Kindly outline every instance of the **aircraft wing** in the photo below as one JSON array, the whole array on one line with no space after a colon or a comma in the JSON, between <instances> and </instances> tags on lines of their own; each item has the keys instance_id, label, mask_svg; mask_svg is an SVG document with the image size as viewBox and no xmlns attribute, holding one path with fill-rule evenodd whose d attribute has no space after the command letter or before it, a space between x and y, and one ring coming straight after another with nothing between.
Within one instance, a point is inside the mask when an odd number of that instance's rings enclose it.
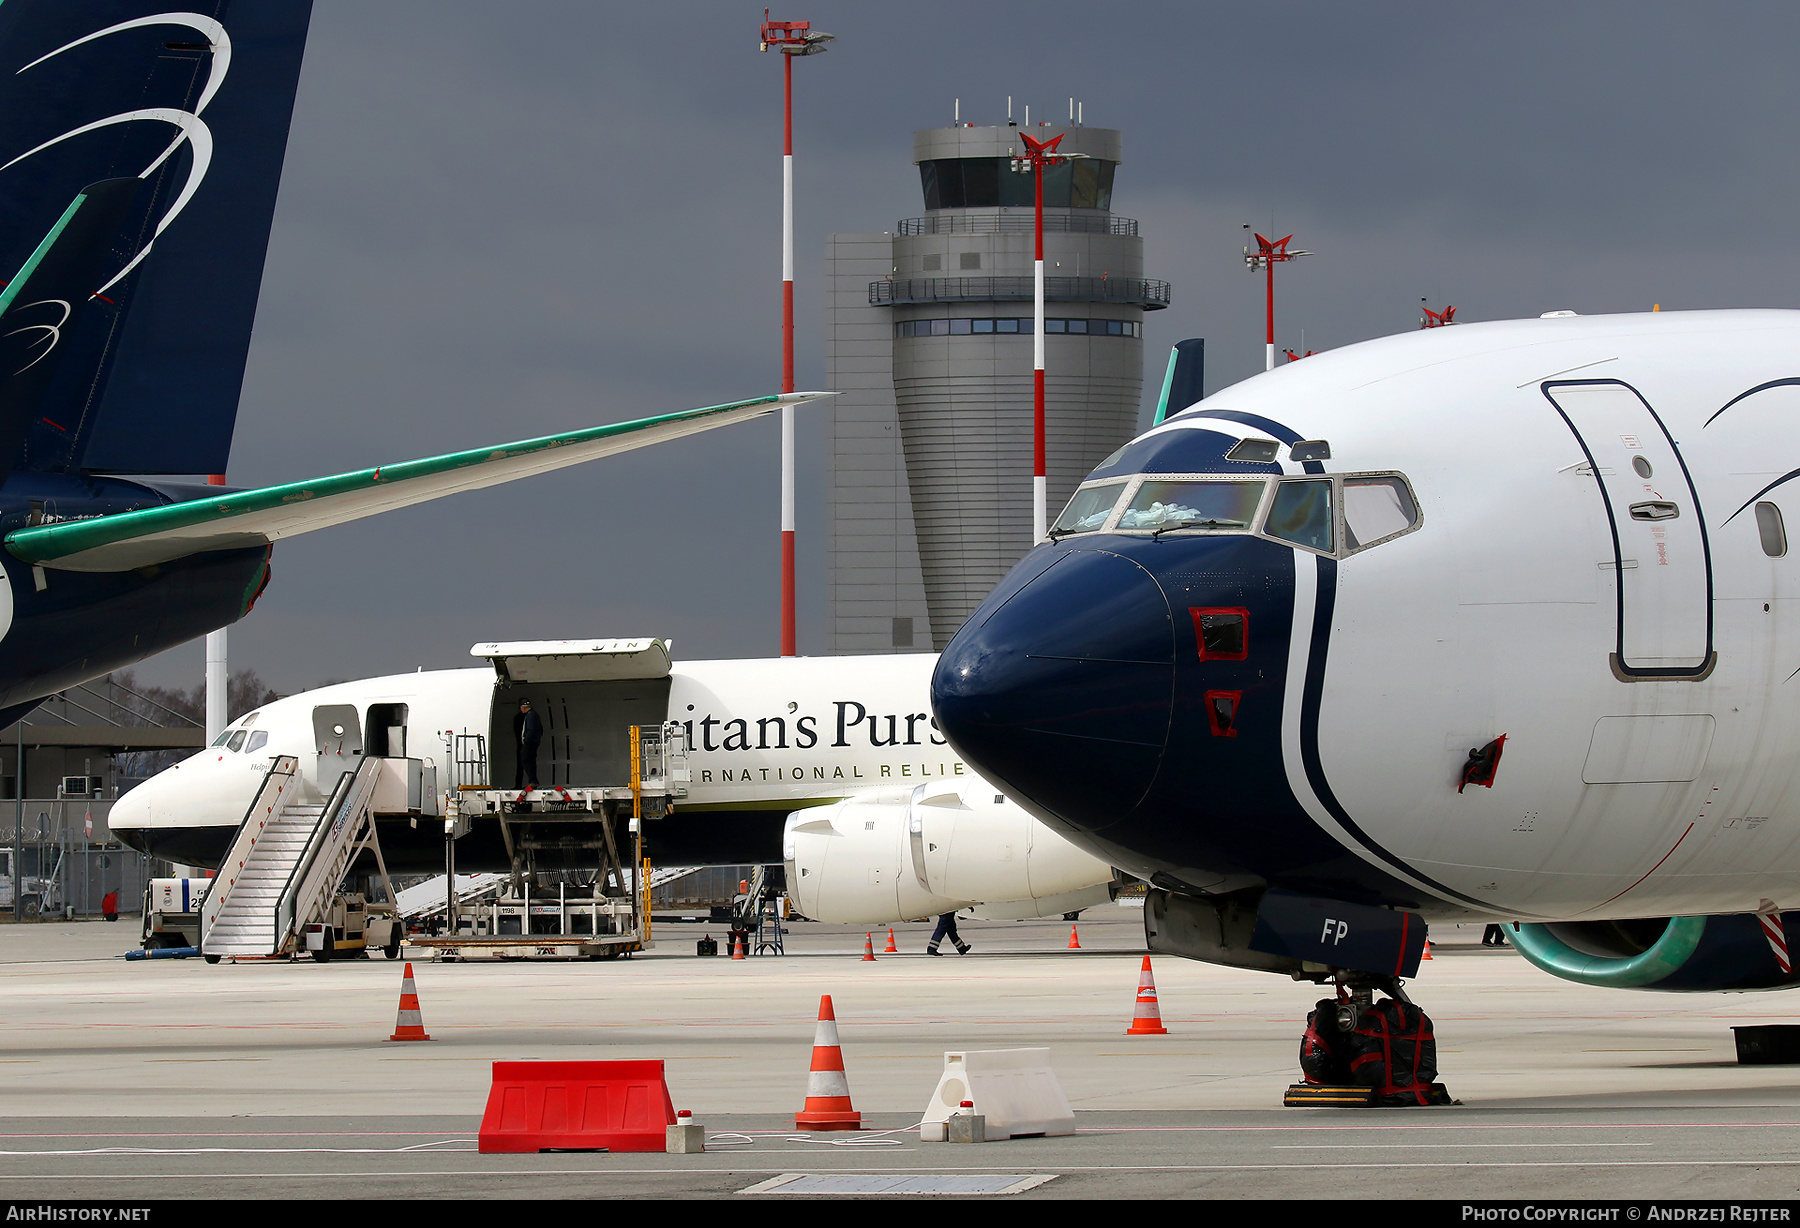
<instances>
[{"instance_id":1,"label":"aircraft wing","mask_svg":"<svg viewBox=\"0 0 1800 1228\"><path fill-rule=\"evenodd\" d=\"M3 539L8 552L30 564L70 571L111 572L147 566L206 551L251 547L464 491L478 489L705 431L834 394L815 392L767 396L325 477L82 520L18 529Z\"/></svg>"}]
</instances>

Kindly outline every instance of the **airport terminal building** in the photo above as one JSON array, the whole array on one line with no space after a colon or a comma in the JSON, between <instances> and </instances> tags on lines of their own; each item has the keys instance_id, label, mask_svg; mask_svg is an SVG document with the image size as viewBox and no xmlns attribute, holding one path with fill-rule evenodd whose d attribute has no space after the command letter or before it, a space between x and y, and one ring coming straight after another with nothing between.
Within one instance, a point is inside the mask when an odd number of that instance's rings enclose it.
<instances>
[{"instance_id":1,"label":"airport terminal building","mask_svg":"<svg viewBox=\"0 0 1800 1228\"><path fill-rule=\"evenodd\" d=\"M925 216L901 219L891 233L831 235L827 246L825 354L828 386L838 392L831 423L831 527L828 547L829 645L834 653L938 650L1031 545L1034 177L1011 170L1019 128L1012 126L930 128L913 134ZM1052 518L1095 464L1136 435L1143 380L1142 315L1170 305L1169 283L1145 278L1138 223L1111 212L1122 141L1116 130L1044 123L1030 128L1036 139L1063 138L1057 153L1081 155L1045 172L1046 373L1047 471Z\"/></svg>"}]
</instances>

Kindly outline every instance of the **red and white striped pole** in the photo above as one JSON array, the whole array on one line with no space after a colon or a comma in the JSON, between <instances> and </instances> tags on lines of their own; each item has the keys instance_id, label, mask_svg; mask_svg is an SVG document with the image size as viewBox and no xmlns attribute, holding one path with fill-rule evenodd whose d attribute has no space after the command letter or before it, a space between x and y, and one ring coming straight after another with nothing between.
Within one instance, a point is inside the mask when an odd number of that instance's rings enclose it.
<instances>
[{"instance_id":1,"label":"red and white striped pole","mask_svg":"<svg viewBox=\"0 0 1800 1228\"><path fill-rule=\"evenodd\" d=\"M1034 157L1035 202L1034 315L1034 446L1033 505L1034 545L1046 539L1048 528L1045 399L1045 286L1043 224L1043 160Z\"/></svg>"},{"instance_id":2,"label":"red and white striped pole","mask_svg":"<svg viewBox=\"0 0 1800 1228\"><path fill-rule=\"evenodd\" d=\"M205 638L205 728L207 745L211 745L225 728L230 718L228 707L229 700L228 635L227 629L221 628L208 633ZM221 486L226 484L225 474L213 474L208 477L208 485Z\"/></svg>"},{"instance_id":3,"label":"red and white striped pole","mask_svg":"<svg viewBox=\"0 0 1800 1228\"><path fill-rule=\"evenodd\" d=\"M1034 173L1035 203L1033 373L1034 395L1033 418L1034 444L1033 471L1033 546L1047 539L1048 533L1045 386L1045 282L1043 228L1043 171L1045 167L1059 165L1068 159L1054 155L1063 133L1047 141L1039 141L1027 134L1019 133L1025 154L1013 161L1013 169L1020 172L1028 168Z\"/></svg>"},{"instance_id":4,"label":"red and white striped pole","mask_svg":"<svg viewBox=\"0 0 1800 1228\"><path fill-rule=\"evenodd\" d=\"M767 8L761 31L761 51L777 48L784 58L782 303L782 394L795 392L794 333L793 232L792 58L824 52L833 35L811 30L809 22L771 22ZM797 654L795 575L796 488L795 428L794 405L785 405L781 412L781 610L780 655L793 656Z\"/></svg>"},{"instance_id":5,"label":"red and white striped pole","mask_svg":"<svg viewBox=\"0 0 1800 1228\"><path fill-rule=\"evenodd\" d=\"M780 656L793 656L797 654L795 564L795 406L785 405L781 413L781 613ZM782 341L783 347L781 393L795 392L794 355L792 78L793 56L784 55L784 143L783 166Z\"/></svg>"},{"instance_id":6,"label":"red and white striped pole","mask_svg":"<svg viewBox=\"0 0 1800 1228\"><path fill-rule=\"evenodd\" d=\"M1275 344L1273 299L1274 287L1274 268L1277 263L1283 263L1311 253L1305 250L1288 251L1287 244L1294 238L1292 234L1278 240L1272 240L1257 233L1254 237L1258 245L1256 252L1245 246L1244 253L1246 265L1252 271L1266 271L1265 320L1265 370L1273 371L1274 366Z\"/></svg>"}]
</instances>

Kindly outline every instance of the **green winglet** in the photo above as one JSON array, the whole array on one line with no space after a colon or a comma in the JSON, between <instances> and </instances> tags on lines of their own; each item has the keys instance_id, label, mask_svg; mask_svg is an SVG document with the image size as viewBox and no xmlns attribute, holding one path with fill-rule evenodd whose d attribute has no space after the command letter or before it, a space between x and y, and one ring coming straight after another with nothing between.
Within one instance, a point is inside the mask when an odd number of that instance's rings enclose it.
<instances>
[{"instance_id":1,"label":"green winglet","mask_svg":"<svg viewBox=\"0 0 1800 1228\"><path fill-rule=\"evenodd\" d=\"M77 521L19 529L4 537L7 551L27 563L89 571L122 570L209 550L251 546L463 490L478 488L711 428L708 419L724 417L731 422L785 405L802 403L831 393L801 393L761 397L330 476ZM622 437L646 433L643 443L626 443ZM577 454L548 456L570 448ZM615 439L621 447L601 446Z\"/></svg>"}]
</instances>

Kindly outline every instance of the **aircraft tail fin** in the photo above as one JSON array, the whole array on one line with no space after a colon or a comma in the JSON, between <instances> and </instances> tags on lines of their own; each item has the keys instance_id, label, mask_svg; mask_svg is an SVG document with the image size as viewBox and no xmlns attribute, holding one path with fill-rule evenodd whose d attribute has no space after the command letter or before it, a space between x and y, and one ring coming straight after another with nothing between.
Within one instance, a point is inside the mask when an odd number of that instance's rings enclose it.
<instances>
[{"instance_id":1,"label":"aircraft tail fin","mask_svg":"<svg viewBox=\"0 0 1800 1228\"><path fill-rule=\"evenodd\" d=\"M52 385L69 349L63 342L80 329L92 306L104 313L112 304L92 291L100 284L113 240L142 183L133 176L90 185L78 195L0 293L0 483L6 479L28 433L43 430L66 433L65 425L43 414L46 389Z\"/></svg>"},{"instance_id":2,"label":"aircraft tail fin","mask_svg":"<svg viewBox=\"0 0 1800 1228\"><path fill-rule=\"evenodd\" d=\"M1171 350L1159 401L1152 425L1160 424L1172 413L1180 412L1203 398L1204 354L1204 339L1196 338L1177 342Z\"/></svg>"},{"instance_id":3,"label":"aircraft tail fin","mask_svg":"<svg viewBox=\"0 0 1800 1228\"><path fill-rule=\"evenodd\" d=\"M3 453L13 467L43 471L195 474L225 471L312 0L187 0L175 7L158 0L8 0L0 6L0 271L21 268L84 184L127 178L140 184L102 248L105 254L88 292L102 295L64 329L56 369L40 390L30 429Z\"/></svg>"}]
</instances>

